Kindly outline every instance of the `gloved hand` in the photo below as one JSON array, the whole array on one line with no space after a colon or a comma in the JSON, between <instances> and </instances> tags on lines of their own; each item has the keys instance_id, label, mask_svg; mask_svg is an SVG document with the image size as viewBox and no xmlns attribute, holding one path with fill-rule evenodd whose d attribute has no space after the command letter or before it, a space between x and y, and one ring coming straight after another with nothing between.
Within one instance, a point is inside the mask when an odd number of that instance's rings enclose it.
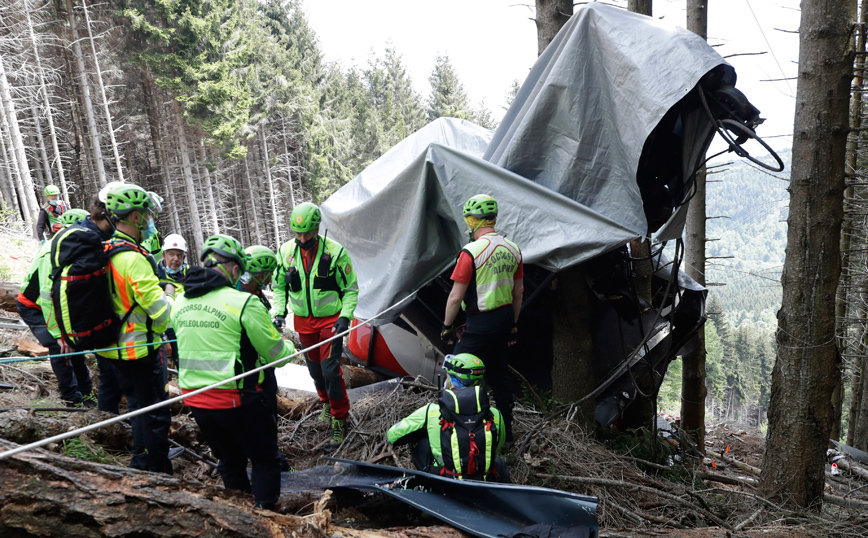
<instances>
[{"instance_id":1,"label":"gloved hand","mask_svg":"<svg viewBox=\"0 0 868 538\"><path fill-rule=\"evenodd\" d=\"M454 342L455 330L452 325L448 325L448 326L444 324L440 336L441 341L452 344Z\"/></svg>"},{"instance_id":2,"label":"gloved hand","mask_svg":"<svg viewBox=\"0 0 868 538\"><path fill-rule=\"evenodd\" d=\"M333 331L336 335L344 332L348 330L349 326L349 320L344 317L339 317L334 324Z\"/></svg>"},{"instance_id":3,"label":"gloved hand","mask_svg":"<svg viewBox=\"0 0 868 538\"><path fill-rule=\"evenodd\" d=\"M56 232L61 229L62 225L60 223L56 223L52 225L52 228L55 233Z\"/></svg>"},{"instance_id":4,"label":"gloved hand","mask_svg":"<svg viewBox=\"0 0 868 538\"><path fill-rule=\"evenodd\" d=\"M274 317L273 323L275 327L279 330L283 330L285 323L285 316L281 315L279 315Z\"/></svg>"},{"instance_id":5,"label":"gloved hand","mask_svg":"<svg viewBox=\"0 0 868 538\"><path fill-rule=\"evenodd\" d=\"M516 344L517 340L517 335L518 331L517 327L513 327L510 333L508 341L508 347L510 347Z\"/></svg>"}]
</instances>

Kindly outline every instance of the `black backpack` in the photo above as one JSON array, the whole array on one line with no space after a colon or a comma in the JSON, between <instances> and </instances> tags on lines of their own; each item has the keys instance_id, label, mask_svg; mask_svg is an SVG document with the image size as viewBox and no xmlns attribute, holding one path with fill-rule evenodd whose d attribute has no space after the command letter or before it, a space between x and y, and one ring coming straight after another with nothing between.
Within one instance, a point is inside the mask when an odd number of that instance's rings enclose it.
<instances>
[{"instance_id":1,"label":"black backpack","mask_svg":"<svg viewBox=\"0 0 868 538\"><path fill-rule=\"evenodd\" d=\"M51 298L61 337L71 348L80 351L104 348L118 341L120 329L132 313L135 302L121 321L114 311L108 272L108 257L123 251L136 249L125 242L117 244L103 243L98 233L76 223L63 229L56 234L51 243L51 277L52 281Z\"/></svg>"},{"instance_id":2,"label":"black backpack","mask_svg":"<svg viewBox=\"0 0 868 538\"><path fill-rule=\"evenodd\" d=\"M497 442L500 434L494 421L487 393L479 386L443 390L438 401L441 415L440 427L441 451L444 464L442 468L434 470L441 475L464 479L486 480L493 477ZM457 455L453 448L457 443Z\"/></svg>"}]
</instances>

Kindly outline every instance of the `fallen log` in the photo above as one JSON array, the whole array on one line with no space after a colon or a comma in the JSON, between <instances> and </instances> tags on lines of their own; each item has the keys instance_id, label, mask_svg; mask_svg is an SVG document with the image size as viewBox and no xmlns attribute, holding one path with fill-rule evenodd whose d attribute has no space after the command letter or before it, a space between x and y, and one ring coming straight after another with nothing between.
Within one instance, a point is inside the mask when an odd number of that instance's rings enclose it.
<instances>
[{"instance_id":1,"label":"fallen log","mask_svg":"<svg viewBox=\"0 0 868 538\"><path fill-rule=\"evenodd\" d=\"M15 340L14 344L16 347L19 354L29 357L43 357L49 355L49 350L30 337L23 337Z\"/></svg>"},{"instance_id":2,"label":"fallen log","mask_svg":"<svg viewBox=\"0 0 868 538\"><path fill-rule=\"evenodd\" d=\"M856 476L863 479L868 480L868 471L857 465L851 465L851 463L844 459L841 459L836 462L839 468L843 469Z\"/></svg>"},{"instance_id":3,"label":"fallen log","mask_svg":"<svg viewBox=\"0 0 868 538\"><path fill-rule=\"evenodd\" d=\"M315 537L332 534L328 529L330 515L322 511L312 516L302 517L253 510L251 496L203 486L166 476L72 459L40 450L17 455L0 461L0 480L4 485L0 494L0 535L43 536L157 536L288 537L297 535ZM13 444L2 442L3 448L13 448Z\"/></svg>"},{"instance_id":4,"label":"fallen log","mask_svg":"<svg viewBox=\"0 0 868 538\"><path fill-rule=\"evenodd\" d=\"M759 468L754 467L748 464L738 461L726 456L713 451L709 449L706 449L706 453L710 456L721 460L737 467L738 468L748 472L757 476L759 476L761 472Z\"/></svg>"},{"instance_id":5,"label":"fallen log","mask_svg":"<svg viewBox=\"0 0 868 538\"><path fill-rule=\"evenodd\" d=\"M79 460L40 450L34 450L0 460L0 530L0 536L110 536L118 538L148 536L223 538L269 537L274 538L321 538L331 536L350 538L460 538L466 536L452 528L443 526L400 528L386 530L346 528L333 523L330 492L326 491L315 501L311 515L299 516L254 509L252 496L169 476ZM0 440L0 451L14 448L15 444Z\"/></svg>"},{"instance_id":6,"label":"fallen log","mask_svg":"<svg viewBox=\"0 0 868 538\"><path fill-rule=\"evenodd\" d=\"M58 411L56 416L48 416L23 409L17 409L0 414L0 438L19 444L26 444L57 435L110 418L115 415L95 410L91 410L87 413ZM121 448L131 446L132 438L131 428L123 422L118 422L92 431L88 435L93 441L103 446Z\"/></svg>"},{"instance_id":7,"label":"fallen log","mask_svg":"<svg viewBox=\"0 0 868 538\"><path fill-rule=\"evenodd\" d=\"M7 281L2 281L0 284L0 309L17 313L17 299L20 289L21 284Z\"/></svg>"}]
</instances>

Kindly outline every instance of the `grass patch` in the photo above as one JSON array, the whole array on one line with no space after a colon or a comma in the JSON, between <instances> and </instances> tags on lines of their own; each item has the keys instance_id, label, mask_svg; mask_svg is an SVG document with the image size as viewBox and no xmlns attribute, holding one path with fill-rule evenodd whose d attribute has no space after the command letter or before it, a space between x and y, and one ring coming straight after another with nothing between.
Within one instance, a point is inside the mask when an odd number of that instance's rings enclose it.
<instances>
[{"instance_id":1,"label":"grass patch","mask_svg":"<svg viewBox=\"0 0 868 538\"><path fill-rule=\"evenodd\" d=\"M80 436L72 438L63 441L62 450L63 455L97 463L112 464L116 461L101 447L83 439Z\"/></svg>"}]
</instances>

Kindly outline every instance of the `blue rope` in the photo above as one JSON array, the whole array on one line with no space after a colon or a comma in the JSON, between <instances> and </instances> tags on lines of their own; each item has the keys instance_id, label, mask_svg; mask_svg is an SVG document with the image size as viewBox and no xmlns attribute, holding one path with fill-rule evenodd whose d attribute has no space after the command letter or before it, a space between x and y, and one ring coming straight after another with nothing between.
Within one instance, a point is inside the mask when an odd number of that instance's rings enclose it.
<instances>
[{"instance_id":1,"label":"blue rope","mask_svg":"<svg viewBox=\"0 0 868 538\"><path fill-rule=\"evenodd\" d=\"M141 344L137 344L129 346L123 346L93 350L81 351L36 357L9 359L0 359L0 364L20 362L48 360L53 358L82 355L92 353L98 353L108 351L113 351L146 346L153 347L158 347L165 343L173 343L178 341L174 339L158 342L154 342Z\"/></svg>"}]
</instances>

